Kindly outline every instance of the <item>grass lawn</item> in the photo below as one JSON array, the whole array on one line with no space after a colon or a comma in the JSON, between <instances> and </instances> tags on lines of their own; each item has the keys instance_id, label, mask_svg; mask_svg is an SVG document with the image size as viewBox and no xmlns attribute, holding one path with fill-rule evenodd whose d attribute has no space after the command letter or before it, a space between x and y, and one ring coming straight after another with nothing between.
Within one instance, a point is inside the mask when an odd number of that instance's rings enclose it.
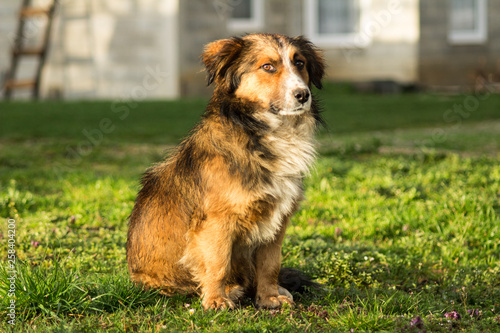
<instances>
[{"instance_id":1,"label":"grass lawn","mask_svg":"<svg viewBox=\"0 0 500 333\"><path fill-rule=\"evenodd\" d=\"M500 121L500 96L440 96L421 94L386 96L352 94L337 86L328 86L321 93L328 130L322 129L318 135L320 155L315 168L306 180L306 200L292 220L283 248L283 265L302 269L323 284L324 290L294 295L297 305L276 311L256 310L248 300L234 311L203 311L199 299L180 295L170 298L141 290L129 281L125 256L127 218L131 211L141 173L188 133L203 111L206 99L128 103L98 102L0 102L0 272L0 330L10 330L8 311L11 281L15 282L15 330L25 332L54 331L117 331L295 332L299 331L484 332L500 331ZM13 280L8 260L9 239L15 239L16 275ZM7 231L15 227L15 237Z\"/></svg>"}]
</instances>

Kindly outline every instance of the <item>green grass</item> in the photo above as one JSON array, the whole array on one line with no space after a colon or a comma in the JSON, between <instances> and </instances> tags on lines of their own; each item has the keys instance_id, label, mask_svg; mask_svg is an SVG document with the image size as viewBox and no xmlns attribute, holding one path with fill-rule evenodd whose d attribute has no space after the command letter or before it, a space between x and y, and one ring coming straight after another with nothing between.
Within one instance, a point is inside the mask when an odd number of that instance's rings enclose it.
<instances>
[{"instance_id":1,"label":"green grass","mask_svg":"<svg viewBox=\"0 0 500 333\"><path fill-rule=\"evenodd\" d=\"M7 218L16 220L16 332L123 331L290 332L302 331L411 332L491 332L500 331L500 157L500 96L488 96L468 117L456 118L451 123L443 114L455 104L463 104L467 96L436 96L423 94L387 96L349 94L334 86L327 86L322 96L329 132L322 130L319 136L321 154L315 168L306 180L306 200L292 221L283 247L283 264L309 273L325 286L324 290L294 295L298 306L274 311L256 310L247 299L237 310L225 312L202 311L199 299L180 295L169 298L152 291L146 292L133 285L128 278L125 256L126 222L132 208L141 173L187 134L203 110L206 100L200 99L169 102L139 102L135 105L117 104L121 112L113 112L113 102L0 102L0 215L2 219L0 255L0 330L10 330L7 314L9 281ZM448 318L454 311L460 315L460 319ZM122 119L124 106L131 112Z\"/></svg>"}]
</instances>

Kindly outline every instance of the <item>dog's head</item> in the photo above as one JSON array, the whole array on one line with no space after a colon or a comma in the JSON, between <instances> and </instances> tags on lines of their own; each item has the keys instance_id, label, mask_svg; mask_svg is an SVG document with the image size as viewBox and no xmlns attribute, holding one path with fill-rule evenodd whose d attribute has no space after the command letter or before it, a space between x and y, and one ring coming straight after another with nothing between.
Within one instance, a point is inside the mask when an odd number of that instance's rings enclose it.
<instances>
[{"instance_id":1,"label":"dog's head","mask_svg":"<svg viewBox=\"0 0 500 333\"><path fill-rule=\"evenodd\" d=\"M324 64L321 52L309 41L303 37L290 38L286 36L274 34L252 34L243 37L219 40L209 44L205 48L202 58L208 73L208 84L215 84L215 92L227 94L259 105L265 109L281 115L299 115L310 110L312 101L310 88L314 84L318 89L322 87L321 80L324 74Z\"/></svg>"}]
</instances>

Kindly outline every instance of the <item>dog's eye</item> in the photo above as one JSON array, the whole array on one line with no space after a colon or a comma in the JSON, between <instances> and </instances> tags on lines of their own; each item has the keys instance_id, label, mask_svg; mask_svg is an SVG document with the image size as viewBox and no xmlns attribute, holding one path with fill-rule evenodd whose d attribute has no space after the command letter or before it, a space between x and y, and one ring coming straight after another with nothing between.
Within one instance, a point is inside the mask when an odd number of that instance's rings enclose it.
<instances>
[{"instance_id":1,"label":"dog's eye","mask_svg":"<svg viewBox=\"0 0 500 333\"><path fill-rule=\"evenodd\" d=\"M295 65L299 70L303 69L305 64L304 63L303 61L299 60L298 59L295 63Z\"/></svg>"},{"instance_id":2,"label":"dog's eye","mask_svg":"<svg viewBox=\"0 0 500 333\"><path fill-rule=\"evenodd\" d=\"M268 72L272 72L271 73L276 71L275 67L273 65L269 64L265 64L261 66L262 69Z\"/></svg>"}]
</instances>

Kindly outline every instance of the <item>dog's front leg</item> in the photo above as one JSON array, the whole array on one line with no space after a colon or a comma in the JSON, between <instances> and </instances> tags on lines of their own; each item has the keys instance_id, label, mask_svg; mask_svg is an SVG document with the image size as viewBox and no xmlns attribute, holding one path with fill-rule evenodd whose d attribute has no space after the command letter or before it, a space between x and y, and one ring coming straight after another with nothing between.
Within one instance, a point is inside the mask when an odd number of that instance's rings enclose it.
<instances>
[{"instance_id":1,"label":"dog's front leg","mask_svg":"<svg viewBox=\"0 0 500 333\"><path fill-rule=\"evenodd\" d=\"M280 287L278 284L278 277L281 267L281 248L285 233L286 227L288 223L288 219L285 219L281 229L274 240L257 248L255 259L255 266L256 272L255 281L256 291L255 302L258 307L267 308L277 308L286 303L292 305L294 304L292 295L284 288Z\"/></svg>"},{"instance_id":2,"label":"dog's front leg","mask_svg":"<svg viewBox=\"0 0 500 333\"><path fill-rule=\"evenodd\" d=\"M190 271L201 288L202 306L206 309L224 309L229 308L233 309L235 305L226 294L225 288L227 279L230 273L231 265L232 238L230 233L221 224L215 223L206 223L203 227L192 234L185 255L181 261Z\"/></svg>"}]
</instances>

